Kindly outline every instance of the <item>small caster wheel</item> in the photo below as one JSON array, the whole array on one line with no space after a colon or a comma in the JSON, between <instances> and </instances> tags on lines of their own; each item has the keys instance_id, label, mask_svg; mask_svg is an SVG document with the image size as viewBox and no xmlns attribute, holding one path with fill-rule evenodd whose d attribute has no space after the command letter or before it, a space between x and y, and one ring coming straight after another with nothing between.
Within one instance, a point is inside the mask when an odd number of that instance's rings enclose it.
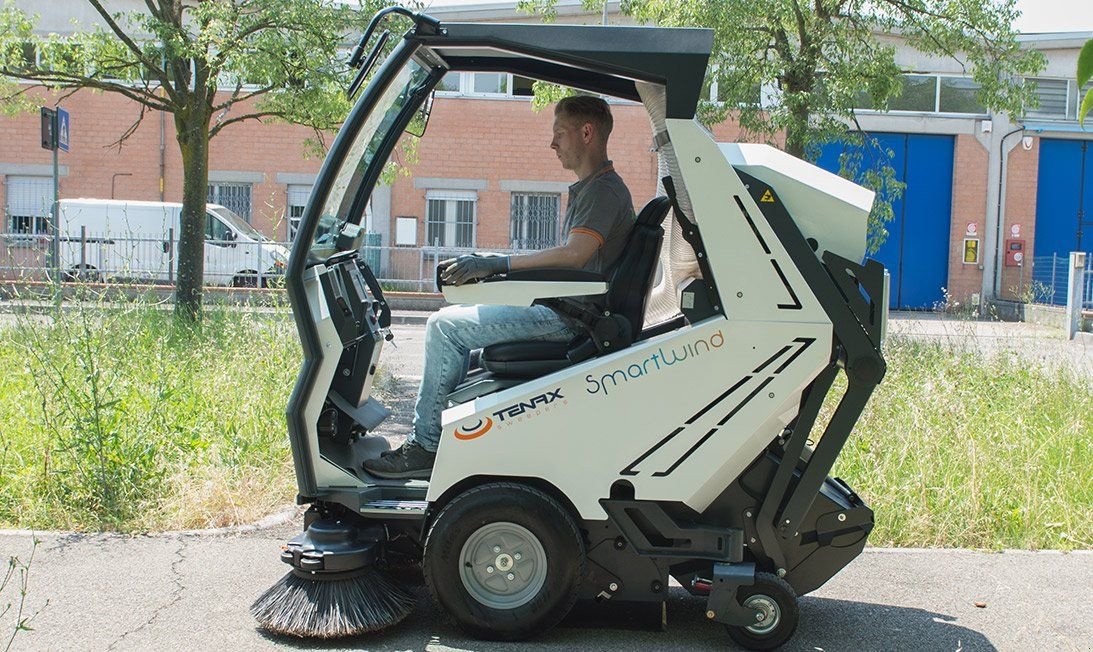
<instances>
[{"instance_id":1,"label":"small caster wheel","mask_svg":"<svg viewBox=\"0 0 1093 652\"><path fill-rule=\"evenodd\" d=\"M797 597L792 587L782 579L770 573L757 573L754 585L740 587L737 598L743 606L760 610L762 618L753 625L743 626L726 626L727 633L734 642L748 649L757 650L768 650L777 648L789 640L795 631L799 620L799 611Z\"/></svg>"}]
</instances>

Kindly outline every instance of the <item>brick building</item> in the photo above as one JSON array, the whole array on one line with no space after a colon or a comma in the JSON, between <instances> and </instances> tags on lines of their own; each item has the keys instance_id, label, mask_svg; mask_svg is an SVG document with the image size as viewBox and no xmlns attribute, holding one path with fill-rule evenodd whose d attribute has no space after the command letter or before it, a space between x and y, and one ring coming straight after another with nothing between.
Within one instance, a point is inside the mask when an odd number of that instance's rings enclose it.
<instances>
[{"instance_id":1,"label":"brick building","mask_svg":"<svg viewBox=\"0 0 1093 652\"><path fill-rule=\"evenodd\" d=\"M955 62L925 57L897 43L900 63L908 72L904 94L889 113L861 112L859 122L896 153L897 175L909 185L878 256L893 273L893 308L932 308L947 299L975 303L983 298L1028 296L1035 277L1047 288L1045 260L1073 249L1093 250L1093 235L1082 236L1080 222L1093 200L1093 150L1077 123L1078 90L1072 78L1079 46L1093 34L1044 34L1021 37L1026 45L1043 51L1050 63L1038 81L1042 107L1019 123L988 113L974 102L974 86ZM417 162L406 166L410 173L375 192L367 220L381 277L410 280L410 286L428 289L427 272L435 258L464 248L527 249L555 244L571 177L549 149L551 112L531 109L529 80L492 73L460 73L447 76L436 95L426 136L417 143ZM71 152L60 154L60 196L180 201L181 165L170 117L150 114L121 149L108 147L137 118L139 107L118 95L79 92L62 102L72 116ZM300 126L250 122L230 127L211 142L210 199L230 206L272 239L289 240L322 160L305 157L303 142L313 134ZM0 205L3 211L0 269L40 256L41 245L26 236L46 230L52 191L51 153L40 148L38 115L0 118ZM639 206L651 199L656 187L656 165L647 118L642 106L622 101L613 104L616 124L609 152ZM432 12L443 20L530 20L514 11L512 1L464 7L441 7ZM577 0L560 2L560 21L598 23L602 16L583 12ZM71 30L68 10L42 16L41 30L60 32ZM733 123L713 127L717 140L736 141L740 132ZM1024 245L1020 262L1002 252L1012 240ZM834 168L838 152L828 149L818 163ZM610 3L610 22L627 22ZM141 4L119 0L113 4L122 11ZM53 106L56 97L42 92L41 104Z\"/></svg>"}]
</instances>

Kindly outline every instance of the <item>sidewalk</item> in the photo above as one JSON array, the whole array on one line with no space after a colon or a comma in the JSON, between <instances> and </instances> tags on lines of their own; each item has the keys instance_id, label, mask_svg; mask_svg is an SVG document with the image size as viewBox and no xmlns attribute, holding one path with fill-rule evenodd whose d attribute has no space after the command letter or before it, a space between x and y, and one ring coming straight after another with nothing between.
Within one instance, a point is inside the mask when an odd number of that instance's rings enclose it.
<instances>
[{"instance_id":1,"label":"sidewalk","mask_svg":"<svg viewBox=\"0 0 1093 652\"><path fill-rule=\"evenodd\" d=\"M655 619L636 616L634 606L581 604L563 626L530 643L496 643L471 640L445 621L421 585L413 588L419 606L406 622L384 633L339 641L299 641L269 637L258 631L247 610L251 602L285 573L287 567L278 560L279 545L298 528L298 523L246 534L137 536L52 534L42 537L30 574L26 613L37 613L30 631L16 637L14 650L351 650L618 650L720 650L733 648L722 628L704 619L704 601L676 587L669 590L667 632L654 631ZM954 550L904 550L870 549L814 594L801 599L801 622L794 640L783 649L804 651L911 650L1089 650L1093 635L1093 615L1088 600L1088 588L1093 585L1093 553L990 553ZM0 555L27 555L31 547L29 534L0 534ZM0 623L0 634L7 639L9 618ZM16 597L6 593L0 599L2 605Z\"/></svg>"}]
</instances>

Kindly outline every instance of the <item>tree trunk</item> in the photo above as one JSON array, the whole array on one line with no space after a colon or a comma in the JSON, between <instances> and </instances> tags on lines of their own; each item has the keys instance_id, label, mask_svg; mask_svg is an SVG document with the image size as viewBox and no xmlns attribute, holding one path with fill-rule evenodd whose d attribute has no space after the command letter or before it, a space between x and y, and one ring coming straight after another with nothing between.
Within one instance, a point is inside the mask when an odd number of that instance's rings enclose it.
<instances>
[{"instance_id":1,"label":"tree trunk","mask_svg":"<svg viewBox=\"0 0 1093 652\"><path fill-rule=\"evenodd\" d=\"M204 248L207 198L208 194L209 120L206 115L175 113L175 122L178 142L180 147L183 166L183 193L178 252L178 269L175 300L175 314L189 321L200 320L204 274Z\"/></svg>"},{"instance_id":2,"label":"tree trunk","mask_svg":"<svg viewBox=\"0 0 1093 652\"><path fill-rule=\"evenodd\" d=\"M803 110L794 109L793 112L794 119L792 124L786 129L786 152L800 159L805 159L805 155L807 142L807 125L809 117L809 113L807 107Z\"/></svg>"}]
</instances>

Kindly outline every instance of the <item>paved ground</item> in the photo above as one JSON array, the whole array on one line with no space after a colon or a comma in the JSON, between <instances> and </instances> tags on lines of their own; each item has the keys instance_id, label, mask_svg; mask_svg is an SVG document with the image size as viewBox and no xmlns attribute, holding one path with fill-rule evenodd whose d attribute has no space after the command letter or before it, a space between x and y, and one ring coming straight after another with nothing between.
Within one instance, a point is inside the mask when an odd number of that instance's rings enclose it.
<instances>
[{"instance_id":1,"label":"paved ground","mask_svg":"<svg viewBox=\"0 0 1093 652\"><path fill-rule=\"evenodd\" d=\"M704 602L675 587L669 594L667 632L656 631L652 615L624 605L584 605L560 628L531 643L503 644L474 641L443 620L422 586L413 588L419 606L407 622L382 634L329 642L289 640L267 636L257 629L247 610L251 601L281 576L285 567L276 559L280 544L293 528L284 527L238 535L170 535L150 537L43 535L31 571L26 609L34 614L33 631L18 634L13 650L30 650L372 650L658 650L733 649L722 628L703 620ZM824 587L801 601L801 625L788 650L961 650L1093 650L1093 614L1088 599L1093 580L1093 554L869 550ZM31 549L30 535L0 535L0 555L25 554ZM14 598L8 591L0 605Z\"/></svg>"}]
</instances>

